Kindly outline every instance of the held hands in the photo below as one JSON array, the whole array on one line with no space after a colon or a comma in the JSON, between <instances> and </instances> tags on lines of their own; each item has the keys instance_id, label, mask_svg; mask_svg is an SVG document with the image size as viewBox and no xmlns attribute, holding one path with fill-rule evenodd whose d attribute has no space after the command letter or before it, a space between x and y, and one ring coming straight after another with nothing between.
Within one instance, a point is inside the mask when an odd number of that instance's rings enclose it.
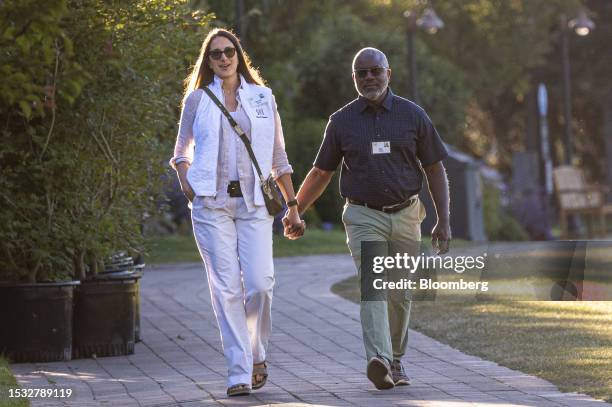
<instances>
[{"instance_id":1,"label":"held hands","mask_svg":"<svg viewBox=\"0 0 612 407\"><path fill-rule=\"evenodd\" d=\"M441 223L439 219L432 231L432 247L435 253L439 255L443 254L448 252L449 248L449 244L451 239L451 233L450 226L448 222L442 222Z\"/></svg>"},{"instance_id":2,"label":"held hands","mask_svg":"<svg viewBox=\"0 0 612 407\"><path fill-rule=\"evenodd\" d=\"M299 238L304 234L305 226L305 222L301 220L296 206L291 206L284 216L282 220L284 227L284 236L291 240L295 240Z\"/></svg>"}]
</instances>

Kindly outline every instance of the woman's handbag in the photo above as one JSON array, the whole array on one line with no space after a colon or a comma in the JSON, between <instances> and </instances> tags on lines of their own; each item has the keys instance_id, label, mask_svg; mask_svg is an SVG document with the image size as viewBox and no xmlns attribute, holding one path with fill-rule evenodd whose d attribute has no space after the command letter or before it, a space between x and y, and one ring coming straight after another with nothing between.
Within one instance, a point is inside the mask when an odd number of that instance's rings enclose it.
<instances>
[{"instance_id":1,"label":"woman's handbag","mask_svg":"<svg viewBox=\"0 0 612 407\"><path fill-rule=\"evenodd\" d=\"M228 120L230 124L245 145L248 153L255 167L260 180L260 184L267 210L270 215L275 216L282 212L284 207L282 197L276 183L271 175L264 179L260 168L253 151L249 140L244 132L223 105L208 87L204 87L204 90L212 100L219 108Z\"/></svg>"}]
</instances>

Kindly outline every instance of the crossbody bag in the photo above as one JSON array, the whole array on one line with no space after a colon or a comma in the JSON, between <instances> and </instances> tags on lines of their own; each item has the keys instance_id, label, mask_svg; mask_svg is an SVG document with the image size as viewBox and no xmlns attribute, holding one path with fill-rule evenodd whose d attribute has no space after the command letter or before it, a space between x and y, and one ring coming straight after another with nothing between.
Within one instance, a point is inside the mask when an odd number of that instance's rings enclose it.
<instances>
[{"instance_id":1,"label":"crossbody bag","mask_svg":"<svg viewBox=\"0 0 612 407\"><path fill-rule=\"evenodd\" d=\"M266 179L263 175L248 138L242 129L230 114L225 107L208 87L204 87L204 90L221 111L228 120L231 126L244 144L257 172L266 207L269 214L275 216L283 211L283 200L275 181L270 173Z\"/></svg>"}]
</instances>

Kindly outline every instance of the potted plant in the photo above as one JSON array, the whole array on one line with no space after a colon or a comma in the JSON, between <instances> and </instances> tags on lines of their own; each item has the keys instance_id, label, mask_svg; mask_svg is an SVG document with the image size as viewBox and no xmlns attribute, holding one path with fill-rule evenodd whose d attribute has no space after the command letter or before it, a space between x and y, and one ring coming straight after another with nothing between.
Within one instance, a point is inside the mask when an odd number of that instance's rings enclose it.
<instances>
[{"instance_id":1,"label":"potted plant","mask_svg":"<svg viewBox=\"0 0 612 407\"><path fill-rule=\"evenodd\" d=\"M141 227L143 214L158 211L165 165L172 140L160 136L175 132L177 108L181 90L175 74L187 65L183 49L197 51L208 16L197 13L191 14L186 4L172 0L109 3L101 0L87 2L65 0L53 2L0 2L0 26L7 27L2 36L3 59L0 65L0 260L0 349L14 361L65 360L71 357L74 287L89 285L77 297L99 281L107 259L119 249L143 253ZM44 300L41 291L51 290L50 299ZM104 308L104 300L98 299L99 307ZM92 316L96 311L88 310L85 316Z\"/></svg>"},{"instance_id":2,"label":"potted plant","mask_svg":"<svg viewBox=\"0 0 612 407\"><path fill-rule=\"evenodd\" d=\"M58 98L63 102L74 98L85 78L71 59L70 39L65 37L59 23L66 10L59 4L32 4L28 6L5 2L1 4L0 26L13 28L4 31L2 73L0 77L0 203L0 289L0 351L14 361L37 361L68 360L71 356L72 322L72 299L74 287L72 258L61 243L67 232L62 227L67 219L54 186L60 179L53 178L61 168L64 157L49 148L56 116ZM73 70L73 75L63 81L61 96L57 97L57 83L61 73Z\"/></svg>"}]
</instances>

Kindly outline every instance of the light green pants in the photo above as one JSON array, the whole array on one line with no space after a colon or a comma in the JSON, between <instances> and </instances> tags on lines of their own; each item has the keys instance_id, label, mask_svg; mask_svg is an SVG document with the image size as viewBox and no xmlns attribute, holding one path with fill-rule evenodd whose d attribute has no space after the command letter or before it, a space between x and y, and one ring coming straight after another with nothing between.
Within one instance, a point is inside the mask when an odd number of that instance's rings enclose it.
<instances>
[{"instance_id":1,"label":"light green pants","mask_svg":"<svg viewBox=\"0 0 612 407\"><path fill-rule=\"evenodd\" d=\"M353 204L345 204L342 218L347 234L347 242L359 276L361 277L361 260L362 242L399 242L404 247L410 247L413 252L409 255L418 255L421 237L420 225L425 216L425 209L422 201L418 200L410 206L398 212L391 214ZM408 340L408 328L411 304L409 292L398 290L389 290L387 301L360 301L360 315L367 360L376 355L384 357L389 361L401 359L405 352ZM385 256L393 254L388 252L379 254Z\"/></svg>"}]
</instances>

